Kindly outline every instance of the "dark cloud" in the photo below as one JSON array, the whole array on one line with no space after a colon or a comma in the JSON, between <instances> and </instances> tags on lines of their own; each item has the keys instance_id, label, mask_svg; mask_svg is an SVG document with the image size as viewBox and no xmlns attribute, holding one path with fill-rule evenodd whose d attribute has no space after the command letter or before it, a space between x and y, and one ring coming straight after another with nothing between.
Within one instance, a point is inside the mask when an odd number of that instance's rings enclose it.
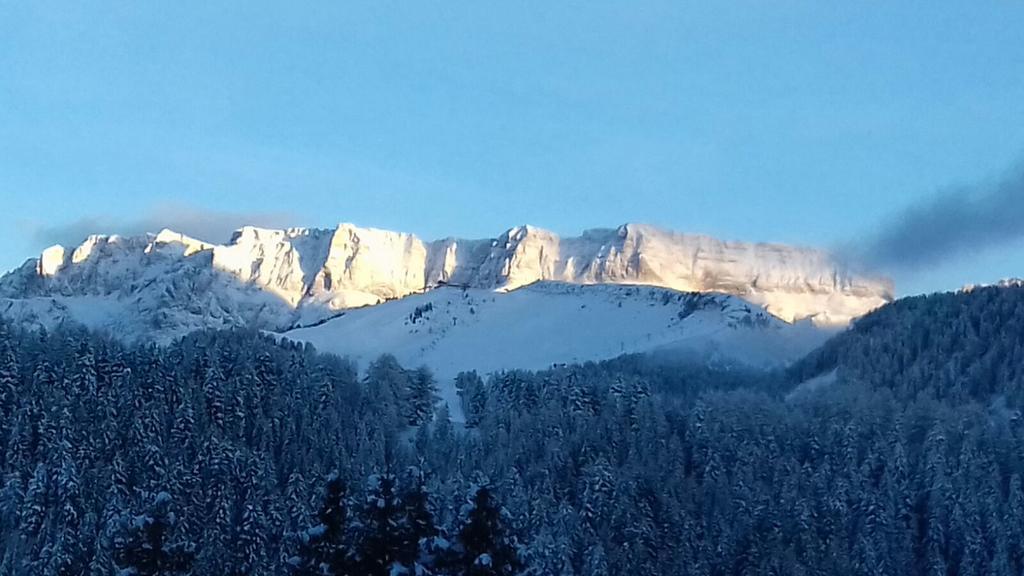
<instances>
[{"instance_id":1,"label":"dark cloud","mask_svg":"<svg viewBox=\"0 0 1024 576\"><path fill-rule=\"evenodd\" d=\"M41 245L76 245L92 234L109 234L132 235L157 232L166 228L209 242L221 243L227 241L234 230L246 225L274 228L282 228L293 224L295 220L292 216L282 213L242 213L207 211L180 205L161 205L137 219L116 219L101 217L87 217L63 224L34 226L32 232L34 240Z\"/></svg>"},{"instance_id":2,"label":"dark cloud","mask_svg":"<svg viewBox=\"0 0 1024 576\"><path fill-rule=\"evenodd\" d=\"M879 229L867 242L852 243L861 247L848 252L862 265L892 271L913 271L935 265L1024 239L1024 168L1018 168L1003 178L991 183L948 190L920 204L910 207Z\"/></svg>"}]
</instances>

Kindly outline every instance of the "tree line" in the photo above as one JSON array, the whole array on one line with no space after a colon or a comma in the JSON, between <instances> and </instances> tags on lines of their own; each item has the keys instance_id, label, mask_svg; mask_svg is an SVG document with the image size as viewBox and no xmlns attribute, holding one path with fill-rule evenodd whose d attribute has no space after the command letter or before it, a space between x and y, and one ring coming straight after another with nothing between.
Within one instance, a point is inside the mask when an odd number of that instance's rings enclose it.
<instances>
[{"instance_id":1,"label":"tree line","mask_svg":"<svg viewBox=\"0 0 1024 576\"><path fill-rule=\"evenodd\" d=\"M427 369L404 367L386 355L359 372L350 362L250 331L196 333L165 347L130 346L73 328L39 333L0 326L0 575L53 574L482 574L577 575L907 574L924 576L1017 575L1024 570L1024 438L1014 359L1024 337L1021 289L1004 288L918 300L882 309L788 371L767 374L633 356L542 371L458 375L459 422L436 400L436 383ZM806 379L831 374L813 387Z\"/></svg>"}]
</instances>

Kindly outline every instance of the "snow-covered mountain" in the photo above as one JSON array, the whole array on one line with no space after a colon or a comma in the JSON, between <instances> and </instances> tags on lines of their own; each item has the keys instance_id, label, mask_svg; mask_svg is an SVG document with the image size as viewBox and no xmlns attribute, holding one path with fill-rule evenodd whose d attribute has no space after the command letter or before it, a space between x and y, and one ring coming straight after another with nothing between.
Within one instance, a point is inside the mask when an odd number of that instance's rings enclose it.
<instances>
[{"instance_id":1,"label":"snow-covered mountain","mask_svg":"<svg viewBox=\"0 0 1024 576\"><path fill-rule=\"evenodd\" d=\"M312 343L317 349L350 356L362 366L384 353L392 353L405 366L427 365L435 371L449 406L456 406L451 380L461 371L474 370L484 373L508 369L544 369L556 364L606 359L629 353L662 351L697 357L702 361L763 367L778 366L797 359L825 341L832 333L807 321L790 324L737 297L721 294L685 293L657 287L610 285L580 285L539 282L506 293L477 288L444 287L374 306L350 310L322 323L285 332L284 338Z\"/></svg>"},{"instance_id":2,"label":"snow-covered mountain","mask_svg":"<svg viewBox=\"0 0 1024 576\"><path fill-rule=\"evenodd\" d=\"M969 293L979 289L991 287L1008 288L1017 288L1024 287L1024 279L1013 277L1009 278L1004 278L994 283L968 284L962 287L959 291L963 293Z\"/></svg>"},{"instance_id":3,"label":"snow-covered mountain","mask_svg":"<svg viewBox=\"0 0 1024 576\"><path fill-rule=\"evenodd\" d=\"M48 324L71 319L130 338L170 338L197 328L247 325L278 331L322 321L343 310L380 303L450 285L507 292L542 280L575 284L623 284L656 286L686 292L713 292L739 296L787 322L808 319L821 326L842 325L893 298L889 281L846 273L825 252L779 245L729 242L631 224L614 229L591 230L571 239L529 226L512 228L495 239L424 241L413 235L343 224L334 229L266 229L247 227L238 230L227 245L210 243L167 230L146 237L92 236L73 249L55 245L0 279L0 313L26 323Z\"/></svg>"},{"instance_id":4,"label":"snow-covered mountain","mask_svg":"<svg viewBox=\"0 0 1024 576\"><path fill-rule=\"evenodd\" d=\"M776 245L732 243L633 225L566 238L531 227L513 228L495 239L423 241L412 235L344 225L332 230L242 228L223 246L169 231L138 237L92 236L73 250L56 245L0 279L0 315L27 325L51 326L66 322L81 323L128 340L168 341L195 329L247 326L266 330L356 359L362 365L383 353L393 353L404 365L427 365L436 371L444 396L452 401L451 378L463 370L538 369L561 363L611 358L624 353L666 351L711 361L763 367L789 363L822 343L836 327L892 299L888 281L848 275L822 252Z\"/></svg>"}]
</instances>

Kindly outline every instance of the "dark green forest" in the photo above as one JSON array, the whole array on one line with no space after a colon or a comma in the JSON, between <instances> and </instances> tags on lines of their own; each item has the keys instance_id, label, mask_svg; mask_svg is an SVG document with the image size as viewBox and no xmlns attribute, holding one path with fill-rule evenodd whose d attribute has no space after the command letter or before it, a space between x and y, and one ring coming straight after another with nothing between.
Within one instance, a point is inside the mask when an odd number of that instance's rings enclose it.
<instances>
[{"instance_id":1,"label":"dark green forest","mask_svg":"<svg viewBox=\"0 0 1024 576\"><path fill-rule=\"evenodd\" d=\"M401 366L388 355L365 367L252 331L200 332L166 346L128 345L72 327L45 332L0 326L0 576L191 574L205 576L285 574L586 575L830 575L1009 576L1024 573L1024 431L1019 410L1024 400L1024 289L1009 287L905 299L874 312L786 371L762 373L634 356L537 372L463 373L455 382L461 401L456 422L436 397L437 382L426 368Z\"/></svg>"}]
</instances>

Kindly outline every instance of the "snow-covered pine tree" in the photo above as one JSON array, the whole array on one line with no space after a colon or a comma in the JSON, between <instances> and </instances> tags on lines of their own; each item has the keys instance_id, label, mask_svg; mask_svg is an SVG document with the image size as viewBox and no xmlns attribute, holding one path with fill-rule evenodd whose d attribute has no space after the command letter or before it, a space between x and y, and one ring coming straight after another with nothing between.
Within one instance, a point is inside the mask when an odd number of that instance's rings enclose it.
<instances>
[{"instance_id":1,"label":"snow-covered pine tree","mask_svg":"<svg viewBox=\"0 0 1024 576\"><path fill-rule=\"evenodd\" d=\"M169 576L175 574L189 574L195 554L195 545L186 541L171 541L175 526L175 516L171 510L172 498L167 492L159 492L146 512L138 516L127 514L123 515L118 522L117 532L113 539L114 559L123 576Z\"/></svg>"},{"instance_id":2,"label":"snow-covered pine tree","mask_svg":"<svg viewBox=\"0 0 1024 576\"><path fill-rule=\"evenodd\" d=\"M405 406L405 417L410 426L420 426L430 422L434 414L434 408L439 399L436 383L432 372L424 365L411 372L407 379L407 387L403 394L403 402Z\"/></svg>"},{"instance_id":3,"label":"snow-covered pine tree","mask_svg":"<svg viewBox=\"0 0 1024 576\"><path fill-rule=\"evenodd\" d=\"M467 427L476 427L485 411L487 400L487 390L482 379L475 371L459 373L455 380L455 387L458 394Z\"/></svg>"},{"instance_id":4,"label":"snow-covered pine tree","mask_svg":"<svg viewBox=\"0 0 1024 576\"><path fill-rule=\"evenodd\" d=\"M469 576L510 576L516 573L520 566L515 543L506 532L502 516L502 511L493 495L492 489L486 486L479 486L474 492L464 512L465 521L457 535L459 547L455 561L459 573Z\"/></svg>"},{"instance_id":5,"label":"snow-covered pine tree","mask_svg":"<svg viewBox=\"0 0 1024 576\"><path fill-rule=\"evenodd\" d=\"M208 359L203 382L203 392L206 409L206 416L211 425L222 434L225 430L227 421L227 405L224 391L225 381L224 374L220 371L219 364L216 359Z\"/></svg>"},{"instance_id":6,"label":"snow-covered pine tree","mask_svg":"<svg viewBox=\"0 0 1024 576\"><path fill-rule=\"evenodd\" d=\"M230 549L234 552L228 576L253 576L266 574L266 540L269 535L263 521L263 512L258 491L257 463L252 461L238 463L234 484L235 488L231 524L233 534Z\"/></svg>"},{"instance_id":7,"label":"snow-covered pine tree","mask_svg":"<svg viewBox=\"0 0 1024 576\"><path fill-rule=\"evenodd\" d=\"M322 504L317 515L318 523L298 534L297 554L289 560L294 576L355 576L359 574L354 563L354 554L349 526L349 508L347 486L337 473L332 473L327 479Z\"/></svg>"},{"instance_id":8,"label":"snow-covered pine tree","mask_svg":"<svg viewBox=\"0 0 1024 576\"><path fill-rule=\"evenodd\" d=\"M14 426L16 410L20 404L18 391L19 385L19 377L17 361L11 339L4 324L0 322L0 470L4 470L6 462L9 457L6 450Z\"/></svg>"},{"instance_id":9,"label":"snow-covered pine tree","mask_svg":"<svg viewBox=\"0 0 1024 576\"><path fill-rule=\"evenodd\" d=\"M404 503L400 497L396 477L392 474L374 474L368 479L365 501L360 511L361 526L359 533L357 548L357 559L360 572L368 576L388 576L397 572L402 573L410 569L418 556L418 540L412 530Z\"/></svg>"},{"instance_id":10,"label":"snow-covered pine tree","mask_svg":"<svg viewBox=\"0 0 1024 576\"><path fill-rule=\"evenodd\" d=\"M408 532L406 536L409 558L404 559L404 563L414 565L413 573L419 573L415 568L419 565L420 571L425 570L424 566L429 565L436 554L436 543L434 539L439 534L432 511L431 495L428 489L426 475L421 467L410 467L407 476L407 486L401 495L401 500Z\"/></svg>"}]
</instances>

